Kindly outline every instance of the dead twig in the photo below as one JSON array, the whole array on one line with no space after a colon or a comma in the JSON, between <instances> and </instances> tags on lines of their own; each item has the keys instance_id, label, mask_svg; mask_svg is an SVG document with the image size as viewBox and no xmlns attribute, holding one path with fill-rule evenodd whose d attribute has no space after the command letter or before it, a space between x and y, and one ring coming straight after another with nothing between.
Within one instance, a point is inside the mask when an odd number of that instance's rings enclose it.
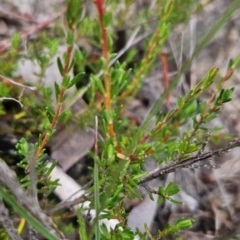
<instances>
[{"instance_id":1,"label":"dead twig","mask_svg":"<svg viewBox=\"0 0 240 240\"><path fill-rule=\"evenodd\" d=\"M0 9L0 15L1 15L8 18L13 19L17 21L19 21L19 20L24 22L28 22L38 24L39 22L30 17L21 15L11 12L5 10L1 8Z\"/></svg>"},{"instance_id":2,"label":"dead twig","mask_svg":"<svg viewBox=\"0 0 240 240\"><path fill-rule=\"evenodd\" d=\"M20 37L22 41L27 39L32 35L38 32L46 27L51 23L53 22L64 14L66 10L66 7L64 7L61 11L52 17L47 20L40 23L31 28L29 31L22 33ZM0 52L1 54L8 50L11 46L11 42L7 42L1 41L0 44L0 46L3 46L0 48Z\"/></svg>"},{"instance_id":3,"label":"dead twig","mask_svg":"<svg viewBox=\"0 0 240 240\"><path fill-rule=\"evenodd\" d=\"M228 152L232 149L236 147L240 146L240 138L236 138L233 142L231 142L225 147L216 150L203 153L200 154L198 153L194 156L184 160L180 161L177 162L173 161L170 163L160 167L148 173L139 180L140 185L141 184L149 181L161 176L163 176L169 173L174 172L179 169L184 168L193 164L200 161L203 161L216 156L220 156Z\"/></svg>"},{"instance_id":4,"label":"dead twig","mask_svg":"<svg viewBox=\"0 0 240 240\"><path fill-rule=\"evenodd\" d=\"M17 102L21 107L22 108L23 108L23 104L18 100L14 98L6 97L1 97L0 100L0 102L5 100L9 100Z\"/></svg>"},{"instance_id":5,"label":"dead twig","mask_svg":"<svg viewBox=\"0 0 240 240\"><path fill-rule=\"evenodd\" d=\"M65 208L71 209L72 208L76 205L81 204L85 202L86 202L86 200L83 196L79 197L73 200L70 200L61 202L52 208L47 211L47 215L51 215L58 211L59 211Z\"/></svg>"},{"instance_id":6,"label":"dead twig","mask_svg":"<svg viewBox=\"0 0 240 240\"><path fill-rule=\"evenodd\" d=\"M33 91L38 89L35 87L28 86L17 82L9 78L2 75L0 75L0 79L3 79L1 80L6 81L12 84L23 88L23 89L27 88L25 89L33 90Z\"/></svg>"}]
</instances>

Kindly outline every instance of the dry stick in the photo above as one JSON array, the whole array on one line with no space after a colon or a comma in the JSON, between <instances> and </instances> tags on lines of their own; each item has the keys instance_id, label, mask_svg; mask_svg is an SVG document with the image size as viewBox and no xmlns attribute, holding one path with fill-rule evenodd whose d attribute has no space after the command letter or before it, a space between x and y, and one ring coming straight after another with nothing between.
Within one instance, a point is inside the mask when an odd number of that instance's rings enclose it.
<instances>
[{"instance_id":1,"label":"dry stick","mask_svg":"<svg viewBox=\"0 0 240 240\"><path fill-rule=\"evenodd\" d=\"M0 12L1 16L2 16L6 17L5 16L15 20L18 21L20 20L21 21L33 23L39 23L39 22L30 17L31 18L21 15L11 12L5 10L1 8L0 7Z\"/></svg>"},{"instance_id":2,"label":"dry stick","mask_svg":"<svg viewBox=\"0 0 240 240\"><path fill-rule=\"evenodd\" d=\"M179 161L176 163L170 163L160 167L148 173L139 180L140 185L141 184L149 181L161 176L163 176L167 174L188 166L200 161L203 161L216 156L220 156L228 152L232 149L236 147L240 146L240 138L236 138L233 142L230 142L228 146L212 151L207 152L199 155L198 154L185 160Z\"/></svg>"},{"instance_id":3,"label":"dry stick","mask_svg":"<svg viewBox=\"0 0 240 240\"><path fill-rule=\"evenodd\" d=\"M58 13L52 17L45 21L35 26L27 32L23 33L22 33L20 37L22 41L28 38L35 33L43 29L49 25L51 23L57 19L65 13L66 9L65 7L64 7L61 12ZM11 42L4 44L4 41L2 41L1 43L0 41L0 46L3 45L5 45L1 48L0 49L0 53L3 53L7 51L11 46L12 45Z\"/></svg>"},{"instance_id":4,"label":"dry stick","mask_svg":"<svg viewBox=\"0 0 240 240\"><path fill-rule=\"evenodd\" d=\"M39 205L38 201L37 188L37 181L36 166L36 162L35 158L36 148L34 144L29 144L29 149L27 157L28 157L29 167L29 176L30 180L29 191L29 195L35 203L37 205ZM38 233L33 227L29 225L28 227L29 229L29 240L34 240L38 239Z\"/></svg>"},{"instance_id":5,"label":"dry stick","mask_svg":"<svg viewBox=\"0 0 240 240\"><path fill-rule=\"evenodd\" d=\"M86 202L86 199L81 196L82 197L79 197L73 200L65 201L61 202L52 208L48 210L47 211L47 215L52 215L52 214L65 208L71 209L72 208L76 205ZM93 198L93 196L90 197ZM89 196L88 197L89 199Z\"/></svg>"},{"instance_id":6,"label":"dry stick","mask_svg":"<svg viewBox=\"0 0 240 240\"><path fill-rule=\"evenodd\" d=\"M29 191L29 195L33 200L37 204L38 204L38 200L37 189L36 184L37 186L37 182L36 165L36 160L35 158L36 148L34 144L29 144L28 160L29 164L29 174L30 182Z\"/></svg>"},{"instance_id":7,"label":"dry stick","mask_svg":"<svg viewBox=\"0 0 240 240\"><path fill-rule=\"evenodd\" d=\"M20 87L24 89L27 88L25 89L33 90L37 90L37 88L35 87L25 85L15 81L9 78L2 75L0 75L0 79L3 79L1 80L6 81L12 84Z\"/></svg>"},{"instance_id":8,"label":"dry stick","mask_svg":"<svg viewBox=\"0 0 240 240\"><path fill-rule=\"evenodd\" d=\"M18 86L22 88L22 90L20 94L19 99L21 99L23 93L25 89L34 90L38 89L35 87L28 86L14 81L14 80L11 79L2 75L0 75L0 79L3 79L1 80L6 81L14 85ZM16 102L19 103L20 106L23 107L23 105L20 100L13 98L7 97L2 97L1 96L0 101L9 100L11 100Z\"/></svg>"},{"instance_id":9,"label":"dry stick","mask_svg":"<svg viewBox=\"0 0 240 240\"><path fill-rule=\"evenodd\" d=\"M35 90L37 89L36 87L32 87L24 85L20 83L16 82L13 80L2 75L0 75L0 79L3 79L1 80L6 81L14 85L18 86L22 88L22 91L19 97L19 99L21 99L22 93L23 95L23 92L26 88L31 90ZM7 97L2 97L1 96L0 101L9 100L11 100L16 102L19 103L20 106L23 107L23 105L20 100L13 98Z\"/></svg>"},{"instance_id":10,"label":"dry stick","mask_svg":"<svg viewBox=\"0 0 240 240\"><path fill-rule=\"evenodd\" d=\"M136 39L136 37L138 33L140 30L140 26L135 29L134 30L126 44L117 54L117 56L110 61L109 67L115 63L130 47L132 47L133 44L135 44L136 40L139 41L139 40ZM141 38L140 40L142 40ZM145 36L144 37L145 39Z\"/></svg>"},{"instance_id":11,"label":"dry stick","mask_svg":"<svg viewBox=\"0 0 240 240\"><path fill-rule=\"evenodd\" d=\"M5 100L9 100L17 102L22 108L23 106L23 104L18 100L14 98L6 97L0 97L0 102Z\"/></svg>"},{"instance_id":12,"label":"dry stick","mask_svg":"<svg viewBox=\"0 0 240 240\"><path fill-rule=\"evenodd\" d=\"M59 239L65 239L65 238L62 232L58 230L57 226L56 225L52 220L52 219L45 214L31 197L27 196L19 182L18 181L15 172L10 169L4 161L0 158L0 182L6 186L12 193L16 198L17 199L19 204L30 213L48 229L50 233L54 235L59 237Z\"/></svg>"},{"instance_id":13,"label":"dry stick","mask_svg":"<svg viewBox=\"0 0 240 240\"><path fill-rule=\"evenodd\" d=\"M63 201L59 203L51 209L47 210L47 214L50 215L51 215L55 212L60 210L64 208L71 208L78 204L85 202L86 200L85 196L89 198L93 199L93 197L92 195L84 194L79 197L73 199L74 196L83 190L89 189L92 186L93 182L92 180L90 181L80 189ZM74 200L71 200L72 199Z\"/></svg>"},{"instance_id":14,"label":"dry stick","mask_svg":"<svg viewBox=\"0 0 240 240\"><path fill-rule=\"evenodd\" d=\"M204 141L201 148L197 154L198 156L202 156L200 155L203 154L205 150L205 148L208 143L211 136L211 132L209 130L207 133Z\"/></svg>"}]
</instances>

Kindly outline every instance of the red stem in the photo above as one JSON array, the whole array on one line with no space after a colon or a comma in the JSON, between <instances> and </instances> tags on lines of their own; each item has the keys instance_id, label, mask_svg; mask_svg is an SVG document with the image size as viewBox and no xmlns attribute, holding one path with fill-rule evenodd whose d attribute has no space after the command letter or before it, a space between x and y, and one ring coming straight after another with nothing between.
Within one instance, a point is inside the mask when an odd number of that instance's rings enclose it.
<instances>
[{"instance_id":1,"label":"red stem","mask_svg":"<svg viewBox=\"0 0 240 240\"><path fill-rule=\"evenodd\" d=\"M104 79L106 91L105 100L106 109L110 112L111 110L111 81L109 75L109 66L108 68L109 63L108 46L107 31L103 21L104 13L104 1L102 0L95 0L94 2L98 10L99 16L100 25L102 37L102 44L103 56L106 61L106 67L104 71ZM115 135L114 129L113 127L113 123L109 122L108 125L108 129L110 137L114 137Z\"/></svg>"},{"instance_id":2,"label":"red stem","mask_svg":"<svg viewBox=\"0 0 240 240\"><path fill-rule=\"evenodd\" d=\"M168 67L167 59L167 55L166 53L162 53L161 56L162 67L163 77L165 90L167 93L166 104L168 105L170 104L170 100L169 85Z\"/></svg>"}]
</instances>

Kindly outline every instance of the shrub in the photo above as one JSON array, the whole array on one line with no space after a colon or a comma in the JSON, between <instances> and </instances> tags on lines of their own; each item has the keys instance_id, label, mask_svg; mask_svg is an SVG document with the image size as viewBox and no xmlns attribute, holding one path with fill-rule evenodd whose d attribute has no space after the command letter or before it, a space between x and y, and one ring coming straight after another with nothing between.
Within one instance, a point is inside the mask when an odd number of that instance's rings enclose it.
<instances>
[{"instance_id":1,"label":"shrub","mask_svg":"<svg viewBox=\"0 0 240 240\"><path fill-rule=\"evenodd\" d=\"M11 161L9 156L0 161L1 203L1 220L9 236L13 239L20 239L4 204L8 204L15 214L28 221L30 228L30 234L40 234L49 239L66 239L64 235L75 230L64 219L65 211L51 217L45 214L51 205L52 197L51 193L58 187L58 181L51 177L57 163L50 161L45 149L51 138L55 142L54 136L59 131L58 124L71 127L73 120L77 123L74 128L90 129L94 134L94 145L88 155L95 161L89 173L93 180L78 201L70 201L61 208L77 205L74 213L78 219L78 232L81 239L122 239L158 239L192 227L194 220L190 218L181 218L160 230L153 237L149 226L145 225L145 231L132 229L128 226L127 215L124 204L127 199L137 198L143 199L138 187L144 187L153 201L157 194L158 204L167 201L177 204L183 204L174 197L181 190L178 182L171 182L165 187L161 185L152 189L147 182L184 168L191 168L194 164L222 154L239 145L239 139L234 139L228 145L209 152L205 149L211 135L208 123L217 117L222 106L230 101L234 88L225 88L225 84L229 79L239 62L240 58L231 59L224 76L219 77L219 68L211 67L203 79L184 94L176 93L176 102L174 102L174 91L180 83L181 76L188 71L192 62L239 6L238 1L233 1L226 12L202 39L189 60L177 69L177 74L170 81L166 54L163 50L174 28L189 21L192 15L196 14L204 7L197 1L156 1L154 8L142 8L132 20L130 25L141 24L144 31L142 40L144 47L141 55L138 51L142 46L134 47L136 34L140 33L140 27L121 32L128 20L127 14L135 2L126 0L122 10L116 11L121 3L101 0L93 1L99 17L92 18L85 14L84 7L90 3L72 0L68 0L65 15L65 39L67 46L63 56L55 57L62 39L58 26L53 27L55 35L53 39L48 38L48 32L40 33L36 45L34 41L28 44L29 55L25 56L21 53L21 41L24 35L16 34L12 37L11 47L1 56L0 67L2 81L0 92L2 101L11 100L15 101L20 109L11 120L11 132L22 133L23 138L17 143L18 167L26 172L17 171L20 184L10 166ZM152 70L157 68L158 56L161 56L162 64L164 90L143 122L126 114L128 106L142 87L144 79ZM40 81L36 91L34 87L11 80L16 69L19 59L27 59L38 64L40 70L35 74ZM47 88L41 82L54 56L61 78L60 83L53 78L50 85L52 89ZM126 33L131 35L123 51L115 52L115 42L119 31L122 35ZM99 52L95 55L85 49L76 49L76 42L84 38ZM71 107L82 96L87 103L78 115ZM150 171L143 170L147 161L156 161L158 166ZM74 96L68 90L76 85L78 89ZM6 114L6 104L0 108L2 116ZM19 121L23 116L34 121L27 122ZM110 231L108 224L110 220L116 220ZM212 92L206 101L202 101L203 95ZM157 19L156 24L147 24L153 18ZM204 164L210 168L217 167L210 164ZM78 203L88 202L88 206L82 205ZM30 139L35 137L39 138L35 142ZM148 30L151 34L145 36ZM91 222L88 217L94 217ZM102 219L109 219L105 223ZM51 98L53 92L55 99Z\"/></svg>"}]
</instances>

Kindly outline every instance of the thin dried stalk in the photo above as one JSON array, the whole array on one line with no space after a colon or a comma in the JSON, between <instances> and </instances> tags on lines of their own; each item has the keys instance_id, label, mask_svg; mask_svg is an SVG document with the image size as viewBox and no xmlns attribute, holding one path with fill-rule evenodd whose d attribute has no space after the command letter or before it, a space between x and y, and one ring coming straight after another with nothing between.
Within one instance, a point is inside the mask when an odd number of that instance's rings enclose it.
<instances>
[{"instance_id":1,"label":"thin dried stalk","mask_svg":"<svg viewBox=\"0 0 240 240\"><path fill-rule=\"evenodd\" d=\"M228 152L232 149L236 147L240 146L240 138L236 138L233 142L231 142L225 147L216 150L203 153L199 152L201 153L189 158L182 161L179 161L175 162L174 159L171 163L167 164L156 169L148 173L140 179L139 183L141 184L149 181L161 176L163 176L169 173L174 172L179 169L188 167L197 162L206 160L212 158L216 156L220 156ZM176 163L172 163L172 162L174 162Z\"/></svg>"}]
</instances>

